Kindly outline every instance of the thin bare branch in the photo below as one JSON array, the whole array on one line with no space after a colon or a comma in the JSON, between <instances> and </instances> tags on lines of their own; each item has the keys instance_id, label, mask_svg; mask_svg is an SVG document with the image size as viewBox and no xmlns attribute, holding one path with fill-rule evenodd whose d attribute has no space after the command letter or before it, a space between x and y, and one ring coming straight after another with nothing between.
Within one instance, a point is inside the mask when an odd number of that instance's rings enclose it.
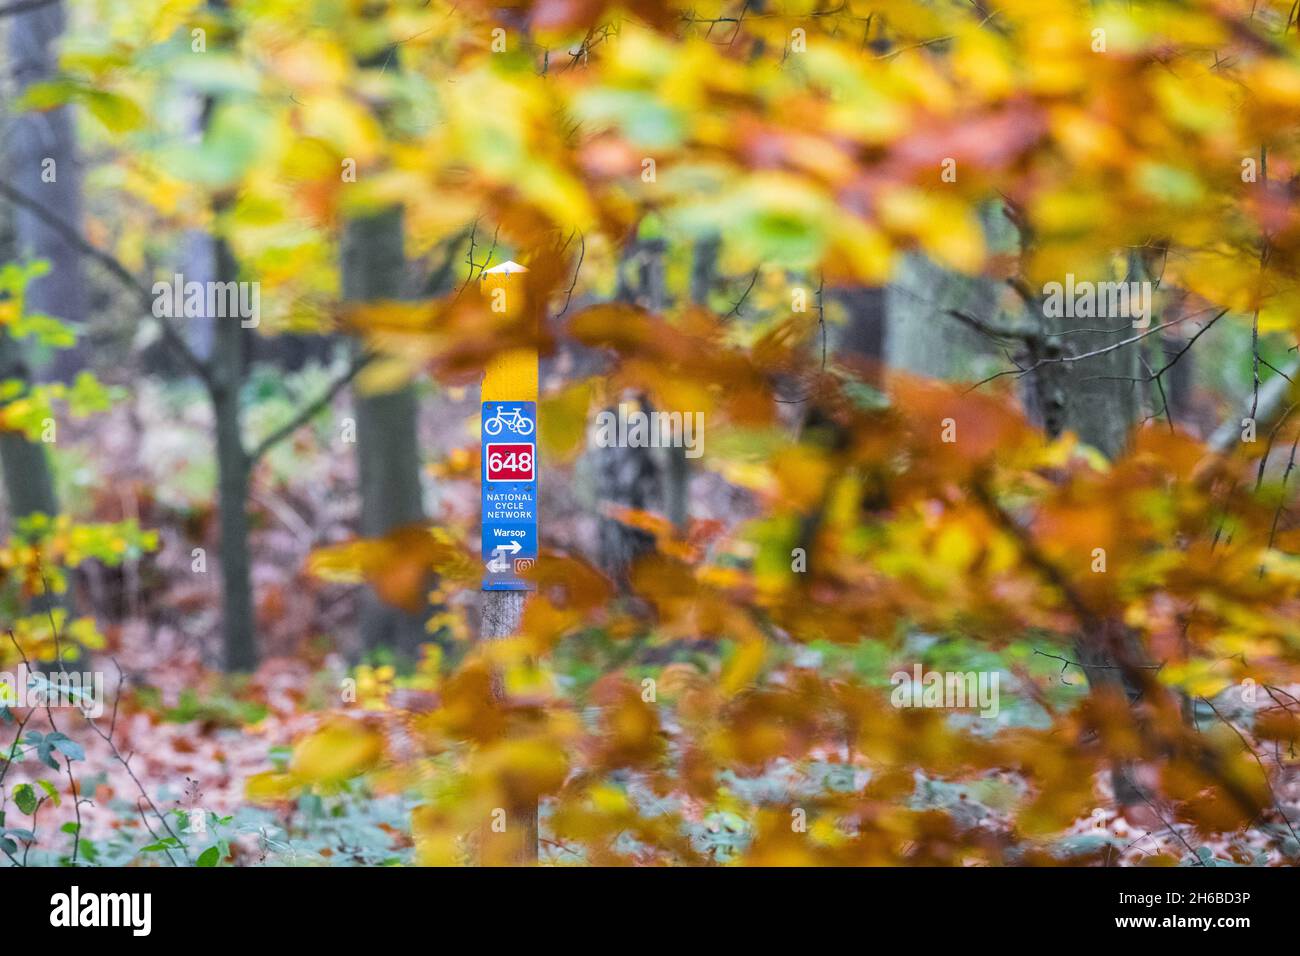
<instances>
[{"instance_id":1,"label":"thin bare branch","mask_svg":"<svg viewBox=\"0 0 1300 956\"><path fill-rule=\"evenodd\" d=\"M359 352L352 360L344 372L339 376L315 399L301 408L285 423L262 439L249 454L248 461L250 467L255 464L272 448L287 438L304 425L330 404L340 391L348 385L364 367L376 358L376 353L371 351Z\"/></svg>"},{"instance_id":2,"label":"thin bare branch","mask_svg":"<svg viewBox=\"0 0 1300 956\"><path fill-rule=\"evenodd\" d=\"M99 263L136 296L144 312L158 323L164 339L177 353L185 364L211 388L213 382L211 369L192 350L177 330L164 318L153 313L153 294L150 288L141 282L115 257L87 240L78 229L30 198L0 181L0 194L13 204L31 212L83 254Z\"/></svg>"}]
</instances>

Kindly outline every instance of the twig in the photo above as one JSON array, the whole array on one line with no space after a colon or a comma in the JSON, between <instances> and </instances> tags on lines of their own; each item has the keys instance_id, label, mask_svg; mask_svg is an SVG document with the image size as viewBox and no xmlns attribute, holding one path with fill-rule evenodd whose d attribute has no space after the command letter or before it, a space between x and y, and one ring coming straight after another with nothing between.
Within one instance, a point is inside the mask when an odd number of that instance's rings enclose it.
<instances>
[{"instance_id":1,"label":"twig","mask_svg":"<svg viewBox=\"0 0 1300 956\"><path fill-rule=\"evenodd\" d=\"M566 294L566 299L563 307L554 318L558 319L564 316L568 310L578 281L581 269L585 259L585 234L580 236L580 245L578 259L574 269L573 278Z\"/></svg>"},{"instance_id":2,"label":"twig","mask_svg":"<svg viewBox=\"0 0 1300 956\"><path fill-rule=\"evenodd\" d=\"M991 338L1001 340L1019 340L1026 341L1039 339L1039 335L1037 331L1026 329L1024 330L1007 326L1002 326L976 317L964 311L950 308L943 313L961 322L979 333Z\"/></svg>"},{"instance_id":3,"label":"twig","mask_svg":"<svg viewBox=\"0 0 1300 956\"><path fill-rule=\"evenodd\" d=\"M31 199L0 181L0 196L38 216L47 225L83 254L100 263L138 298L145 312L158 323L164 339L177 353L186 365L210 387L213 383L212 372L208 365L198 357L166 318L155 315L153 311L153 294L150 288L139 282L126 266L109 253L97 247L84 237L78 229Z\"/></svg>"},{"instance_id":4,"label":"twig","mask_svg":"<svg viewBox=\"0 0 1300 956\"><path fill-rule=\"evenodd\" d=\"M1285 490L1290 476L1296 465L1297 449L1300 445L1300 435L1298 435L1292 445L1288 461L1282 478L1279 501L1272 518L1267 546L1267 550L1272 550L1274 546L1281 515L1285 507ZM1258 573L1259 578L1263 578L1265 571L1265 564L1261 563Z\"/></svg>"},{"instance_id":5,"label":"twig","mask_svg":"<svg viewBox=\"0 0 1300 956\"><path fill-rule=\"evenodd\" d=\"M760 270L756 268L751 277L750 282L741 296L727 313L722 318L728 318L734 316L741 317L742 313L740 311L754 286Z\"/></svg>"},{"instance_id":6,"label":"twig","mask_svg":"<svg viewBox=\"0 0 1300 956\"><path fill-rule=\"evenodd\" d=\"M1208 698L1201 696L1201 700L1206 704L1217 717L1236 734L1259 767L1264 778L1265 787L1267 788L1274 808L1282 819L1293 839L1300 844L1300 837L1292 826L1286 814L1281 808L1268 776L1268 772L1261 759L1244 735L1239 729L1222 715Z\"/></svg>"},{"instance_id":7,"label":"twig","mask_svg":"<svg viewBox=\"0 0 1300 956\"><path fill-rule=\"evenodd\" d=\"M80 807L80 795L77 784L71 765L71 758L65 754L61 754L64 758L66 772L69 779L72 792L74 812L76 819L76 829L71 863L75 865L79 852L80 835L82 823ZM23 662L25 668L29 673L31 669L30 661L11 628L8 633ZM59 733L50 701L51 695L46 694L45 706L46 716L54 733ZM58 632L54 622L52 609L48 609L56 643L56 655L62 668L61 653L58 647ZM41 580L45 580L43 570ZM45 585L48 594L48 581ZM27 858L24 853L24 863Z\"/></svg>"},{"instance_id":8,"label":"twig","mask_svg":"<svg viewBox=\"0 0 1300 956\"><path fill-rule=\"evenodd\" d=\"M1099 356L1136 343L1155 333L1184 321L1184 318L1179 318L1144 331L1142 333L1104 347L1075 355L1048 356L1039 359L1031 365L1000 371L972 385L967 391L972 391L999 378L1009 375L1023 376L1047 364L1070 364Z\"/></svg>"},{"instance_id":9,"label":"twig","mask_svg":"<svg viewBox=\"0 0 1300 956\"><path fill-rule=\"evenodd\" d=\"M1183 835L1161 816L1155 805L1149 798L1142 796L1142 798L1157 818L1187 849L1191 854L1197 865L1204 867L1207 865L1199 856L1194 849L1183 836Z\"/></svg>"},{"instance_id":10,"label":"twig","mask_svg":"<svg viewBox=\"0 0 1300 956\"><path fill-rule=\"evenodd\" d=\"M255 464L273 447L291 435L331 403L338 393L350 383L363 368L376 358L377 352L365 351L356 354L343 374L337 378L314 400L301 408L284 424L270 433L255 446L248 456L249 467Z\"/></svg>"},{"instance_id":11,"label":"twig","mask_svg":"<svg viewBox=\"0 0 1300 956\"><path fill-rule=\"evenodd\" d=\"M130 757L124 757L110 734L106 734L83 710L83 717L92 730L109 745L115 758L122 765L140 793L140 798L136 801L139 809L139 801L143 800L158 818L170 836L175 838L188 863L189 855L184 844L172 829L165 816L158 808L131 767L129 761ZM168 852L168 858L176 865ZM149 828L151 834L155 835L153 829Z\"/></svg>"}]
</instances>

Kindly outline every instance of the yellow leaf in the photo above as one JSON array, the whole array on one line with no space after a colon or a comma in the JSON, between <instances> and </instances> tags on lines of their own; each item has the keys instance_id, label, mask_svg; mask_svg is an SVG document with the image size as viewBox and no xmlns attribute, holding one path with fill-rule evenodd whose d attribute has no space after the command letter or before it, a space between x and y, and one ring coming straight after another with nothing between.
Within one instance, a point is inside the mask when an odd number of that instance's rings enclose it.
<instances>
[{"instance_id":1,"label":"yellow leaf","mask_svg":"<svg viewBox=\"0 0 1300 956\"><path fill-rule=\"evenodd\" d=\"M329 721L317 731L296 743L291 762L291 770L300 779L315 783L334 783L341 782L372 767L378 762L383 750L382 736L357 721L345 718L336 718Z\"/></svg>"},{"instance_id":2,"label":"yellow leaf","mask_svg":"<svg viewBox=\"0 0 1300 956\"><path fill-rule=\"evenodd\" d=\"M748 638L740 642L724 667L721 677L721 687L724 694L733 695L751 683L758 675L762 667L766 652L765 642L757 638Z\"/></svg>"},{"instance_id":3,"label":"yellow leaf","mask_svg":"<svg viewBox=\"0 0 1300 956\"><path fill-rule=\"evenodd\" d=\"M416 371L409 362L401 358L392 356L383 356L371 361L356 377L356 387L362 395L373 395L394 392L408 384Z\"/></svg>"}]
</instances>

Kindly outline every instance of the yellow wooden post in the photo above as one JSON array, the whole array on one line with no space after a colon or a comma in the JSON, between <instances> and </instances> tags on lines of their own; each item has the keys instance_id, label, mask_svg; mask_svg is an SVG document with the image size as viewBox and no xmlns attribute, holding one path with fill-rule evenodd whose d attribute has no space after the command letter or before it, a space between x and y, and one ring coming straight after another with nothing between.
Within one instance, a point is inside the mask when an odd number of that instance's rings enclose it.
<instances>
[{"instance_id":1,"label":"yellow wooden post","mask_svg":"<svg viewBox=\"0 0 1300 956\"><path fill-rule=\"evenodd\" d=\"M534 345L502 351L488 362L484 375L481 399L482 403L515 402L536 402L538 397L538 354ZM526 268L512 261L483 271L480 282L480 289L491 313L509 318L518 317L526 307ZM527 590L487 590L486 583L481 596L480 638L486 640L505 638L519 633ZM538 833L537 806L507 808L507 831L511 847L518 841L519 850L516 857L520 863L536 863ZM494 678L493 693L504 696L505 690L499 676ZM490 826L484 829L489 841L496 834ZM486 470L483 474L485 508L487 499ZM489 546L485 538L484 557L488 557ZM536 462L535 450L532 465L535 476ZM535 447L535 429L530 433Z\"/></svg>"},{"instance_id":2,"label":"yellow wooden post","mask_svg":"<svg viewBox=\"0 0 1300 956\"><path fill-rule=\"evenodd\" d=\"M536 401L538 394L538 354L536 348L530 347L502 351L487 364L482 389L482 401ZM525 306L526 290L524 276L528 271L525 266L510 261L484 271L480 281L481 291L493 313L513 317L521 313Z\"/></svg>"}]
</instances>

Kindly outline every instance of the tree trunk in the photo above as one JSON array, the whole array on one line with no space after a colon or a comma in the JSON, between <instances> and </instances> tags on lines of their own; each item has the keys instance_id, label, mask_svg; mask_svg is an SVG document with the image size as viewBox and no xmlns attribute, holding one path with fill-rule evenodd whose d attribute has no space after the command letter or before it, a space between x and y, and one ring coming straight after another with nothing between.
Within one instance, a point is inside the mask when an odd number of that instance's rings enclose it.
<instances>
[{"instance_id":1,"label":"tree trunk","mask_svg":"<svg viewBox=\"0 0 1300 956\"><path fill-rule=\"evenodd\" d=\"M661 491L660 475L652 454L653 449L636 447L609 447L594 449L596 484L596 496L601 503L637 510L651 510L659 502ZM612 516L601 514L598 527L599 542L598 561L603 571L615 581L625 582L631 566L637 558L653 549L655 538L646 532L622 523Z\"/></svg>"},{"instance_id":2,"label":"tree trunk","mask_svg":"<svg viewBox=\"0 0 1300 956\"><path fill-rule=\"evenodd\" d=\"M364 537L380 537L400 527L425 521L418 432L419 402L414 383L388 393L363 395L354 390L361 500L360 530ZM406 268L404 255L402 210L396 208L349 222L345 229L342 251L343 295L347 301L361 302L403 297ZM391 647L403 659L414 659L428 635L424 627L428 612L412 614L382 602L369 590L362 601L361 632L365 648Z\"/></svg>"},{"instance_id":3,"label":"tree trunk","mask_svg":"<svg viewBox=\"0 0 1300 956\"><path fill-rule=\"evenodd\" d=\"M237 317L215 319L212 373L212 396L216 425L223 609L222 620L224 666L227 671L251 671L257 666L257 657L249 545L249 526L246 505L249 488L250 462L243 443L240 393L244 375L244 332ZM216 272L220 281L235 281L238 277L237 266L225 242L218 240Z\"/></svg>"},{"instance_id":4,"label":"tree trunk","mask_svg":"<svg viewBox=\"0 0 1300 956\"><path fill-rule=\"evenodd\" d=\"M629 570L637 558L653 549L655 540L650 534L625 524L604 513L604 505L641 510L653 510L664 500L663 475L654 449L638 447L598 447L593 450L596 498L601 511L598 521L598 564L612 580L625 584ZM649 309L655 296L656 258L660 267L663 260L656 255L654 240L648 243L633 239L629 244L618 271L618 285L614 301L632 302ZM639 402L646 413L651 410L644 395L620 396L620 400ZM630 274L637 276L637 282L631 281ZM617 414L617 407L610 410Z\"/></svg>"},{"instance_id":5,"label":"tree trunk","mask_svg":"<svg viewBox=\"0 0 1300 956\"><path fill-rule=\"evenodd\" d=\"M1050 362L1032 373L1031 389L1037 394L1046 429L1053 436L1066 428L1074 431L1082 442L1094 447L1111 460L1123 454L1142 405L1143 387L1138 381L1141 342L1067 363ZM1134 335L1133 318L1124 316L1074 318L1045 316L1040 307L1037 319L1044 337L1033 359L1089 355ZM1109 641L1105 633L1079 633L1072 644L1076 660L1085 673L1090 688L1124 692L1132 701L1139 691L1127 685L1107 648ZM1143 799L1127 763L1117 762L1111 775L1116 797L1125 806ZM1130 664L1143 664L1140 642L1127 632L1116 638ZM1130 254L1128 279L1146 279L1137 253Z\"/></svg>"},{"instance_id":6,"label":"tree trunk","mask_svg":"<svg viewBox=\"0 0 1300 956\"><path fill-rule=\"evenodd\" d=\"M665 449L664 492L666 517L679 532L685 532L689 526L691 467L684 445L680 447L672 446ZM697 241L693 248L689 287L690 301L698 308L707 309L715 278L716 267L720 249L720 240L716 237L707 237ZM662 250L659 250L660 268L656 277L662 286L655 296L662 300L667 293L663 288ZM691 414L692 410L681 409L684 415Z\"/></svg>"},{"instance_id":7,"label":"tree trunk","mask_svg":"<svg viewBox=\"0 0 1300 956\"><path fill-rule=\"evenodd\" d=\"M35 512L53 516L59 511L44 443L29 441L22 432L0 431L0 460L3 464L4 479L11 518L16 521ZM0 333L0 381L12 379L29 381L29 372L22 357L20 345L4 333Z\"/></svg>"},{"instance_id":8,"label":"tree trunk","mask_svg":"<svg viewBox=\"0 0 1300 956\"><path fill-rule=\"evenodd\" d=\"M1139 383L1141 344L1136 344L1113 349L1057 367L1065 371L1058 379L1065 392L1064 425L1075 432L1082 441L1098 449L1111 460L1122 454L1127 445L1129 433L1138 419L1145 387ZM1062 355L1081 356L1102 350L1136 334L1132 318L1125 316L1077 318L1040 316L1041 328L1059 342ZM1135 281L1146 279L1139 258L1135 252L1129 259L1129 277Z\"/></svg>"},{"instance_id":9,"label":"tree trunk","mask_svg":"<svg viewBox=\"0 0 1300 956\"><path fill-rule=\"evenodd\" d=\"M1096 448L1108 458L1115 458L1122 454L1127 444L1129 433L1138 418L1144 392L1136 380L1139 374L1139 348L1134 345L1071 363L1063 385L1067 392L1065 426L1076 433L1083 442ZM1057 334L1082 327L1102 329L1107 331L1076 331L1060 337L1062 348L1072 355L1081 355L1112 345L1133 332L1130 318L1097 318L1060 320L1055 323Z\"/></svg>"},{"instance_id":10,"label":"tree trunk","mask_svg":"<svg viewBox=\"0 0 1300 956\"><path fill-rule=\"evenodd\" d=\"M888 324L885 336L885 353L890 367L945 380L975 380L987 373L980 363L988 356L998 354L987 338L955 321L945 313L949 310L959 310L981 317L992 317L996 311L999 291L995 283L986 279L968 277L948 270L918 253L904 257L895 279L886 289Z\"/></svg>"},{"instance_id":11,"label":"tree trunk","mask_svg":"<svg viewBox=\"0 0 1300 956\"><path fill-rule=\"evenodd\" d=\"M81 196L71 112L67 106L44 112L30 111L9 118L7 169L12 186L59 218L75 226L80 224ZM19 257L48 260L50 271L27 285L24 308L80 325L85 319L87 297L79 252L34 212L17 206L14 211L14 240ZM36 513L54 516L59 512L58 503L46 447L18 432L0 432L0 460L12 523ZM9 43L17 94L36 83L51 79L57 71L55 43L64 28L64 11L61 2L15 14L10 23ZM14 379L26 384L34 380L22 344L0 331L0 381ZM49 374L67 381L79 366L80 346L57 352ZM32 605L38 611L64 603L50 595Z\"/></svg>"},{"instance_id":12,"label":"tree trunk","mask_svg":"<svg viewBox=\"0 0 1300 956\"><path fill-rule=\"evenodd\" d=\"M840 332L833 349L839 357L878 362L884 357L885 336L886 292L883 287L857 286L838 290L833 294L843 305L847 313L847 320Z\"/></svg>"},{"instance_id":13,"label":"tree trunk","mask_svg":"<svg viewBox=\"0 0 1300 956\"><path fill-rule=\"evenodd\" d=\"M823 293L841 303L847 312L845 324L837 330L827 348L834 356L859 373L866 364L865 380L874 386L881 386L878 375L884 360L887 295L883 287L853 286ZM832 450L844 450L852 438L839 422L816 400L798 406L803 415L801 440ZM805 514L791 543L792 547L802 549L811 560L815 550L814 546L823 518L822 508L816 508Z\"/></svg>"},{"instance_id":14,"label":"tree trunk","mask_svg":"<svg viewBox=\"0 0 1300 956\"><path fill-rule=\"evenodd\" d=\"M60 510L44 443L30 441L23 433L15 431L0 431L0 457L12 529L23 518L38 513L54 517ZM0 330L0 381L14 379L25 382L31 381L23 359L20 345ZM30 612L40 614L53 608L71 606L64 595L48 594L32 599L29 608Z\"/></svg>"},{"instance_id":15,"label":"tree trunk","mask_svg":"<svg viewBox=\"0 0 1300 956\"><path fill-rule=\"evenodd\" d=\"M716 237L707 237L697 240L693 249L690 282L690 296L692 303L701 308L708 309L710 294L713 288L720 249L720 239Z\"/></svg>"},{"instance_id":16,"label":"tree trunk","mask_svg":"<svg viewBox=\"0 0 1300 956\"><path fill-rule=\"evenodd\" d=\"M62 221L79 228L81 221L81 187L71 107L63 106L47 111L28 111L12 116L8 133L10 184ZM48 314L80 327L85 323L88 298L78 251L35 212L20 208L15 211L15 227L19 254L28 258L49 260L50 272L29 284L26 294L28 310ZM58 71L56 44L66 24L62 2L54 2L12 16L9 41L16 91L20 95L28 86L54 79ZM85 346L81 341L74 348L58 350L45 374L51 378L67 382L84 366ZM86 329L77 329L83 338Z\"/></svg>"},{"instance_id":17,"label":"tree trunk","mask_svg":"<svg viewBox=\"0 0 1300 956\"><path fill-rule=\"evenodd\" d=\"M207 228L191 228L182 232L179 238L179 254L175 269L183 278L183 282L197 282L205 285L214 280L217 257L216 238ZM188 114L184 120L187 145L197 150L201 147L216 101L215 97L192 92L185 98L184 104ZM176 328L196 357L202 362L211 362L213 352L216 318L206 315L206 306L202 316L190 318ZM191 371L166 341L157 341L150 345L141 356L144 370L165 378L183 378ZM173 277L169 275L165 278L169 283Z\"/></svg>"}]
</instances>

